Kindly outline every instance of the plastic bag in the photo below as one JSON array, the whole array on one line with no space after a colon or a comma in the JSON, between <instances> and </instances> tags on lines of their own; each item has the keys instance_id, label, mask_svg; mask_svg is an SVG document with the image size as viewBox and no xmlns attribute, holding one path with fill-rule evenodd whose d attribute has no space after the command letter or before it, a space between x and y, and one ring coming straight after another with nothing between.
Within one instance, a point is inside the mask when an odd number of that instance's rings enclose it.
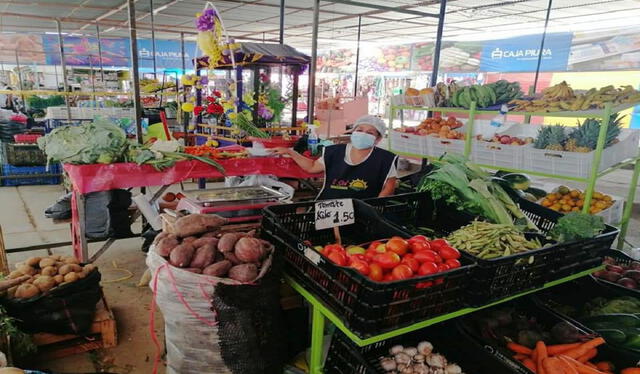
<instances>
[{"instance_id":1,"label":"plastic bag","mask_svg":"<svg viewBox=\"0 0 640 374\"><path fill-rule=\"evenodd\" d=\"M229 177L225 178L225 187L238 187L261 186L265 186L271 188L280 192L287 196L287 199L292 199L295 192L294 188L285 183L278 181L276 177L268 175L249 175L241 177Z\"/></svg>"}]
</instances>

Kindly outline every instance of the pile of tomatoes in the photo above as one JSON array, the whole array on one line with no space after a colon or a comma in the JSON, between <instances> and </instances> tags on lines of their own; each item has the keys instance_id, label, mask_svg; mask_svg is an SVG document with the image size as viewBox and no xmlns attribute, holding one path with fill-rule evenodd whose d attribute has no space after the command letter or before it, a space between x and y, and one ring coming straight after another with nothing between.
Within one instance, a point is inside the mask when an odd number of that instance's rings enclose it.
<instances>
[{"instance_id":1,"label":"pile of tomatoes","mask_svg":"<svg viewBox=\"0 0 640 374\"><path fill-rule=\"evenodd\" d=\"M345 248L337 243L315 248L324 256L337 265L351 267L374 281L381 282L389 282L425 276L442 272L460 267L460 252L454 248L444 239L429 240L426 236L418 235L406 240L400 237L393 237L387 241L375 241L369 244L366 249L360 246L349 246ZM420 286L427 287L432 286L431 282L426 282Z\"/></svg>"}]
</instances>

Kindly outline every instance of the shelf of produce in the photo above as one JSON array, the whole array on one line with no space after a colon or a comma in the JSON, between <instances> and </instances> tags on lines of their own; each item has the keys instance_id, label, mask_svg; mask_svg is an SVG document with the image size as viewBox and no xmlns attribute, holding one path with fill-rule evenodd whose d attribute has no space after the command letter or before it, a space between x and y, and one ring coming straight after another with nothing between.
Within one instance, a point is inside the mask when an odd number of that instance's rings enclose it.
<instances>
[{"instance_id":1,"label":"shelf of produce","mask_svg":"<svg viewBox=\"0 0 640 374\"><path fill-rule=\"evenodd\" d=\"M322 365L323 339L325 319L328 319L332 323L350 339L359 346L365 346L408 333L439 323L487 308L567 282L586 276L596 271L603 269L603 265L560 279L546 283L543 287L531 290L493 302L489 304L478 307L466 307L451 313L446 314L391 331L364 339L360 337L348 329L338 316L312 293L307 290L293 279L289 277L285 277L287 282L310 303L313 309L312 318L312 330L311 347L310 374L318 374L322 373Z\"/></svg>"}]
</instances>

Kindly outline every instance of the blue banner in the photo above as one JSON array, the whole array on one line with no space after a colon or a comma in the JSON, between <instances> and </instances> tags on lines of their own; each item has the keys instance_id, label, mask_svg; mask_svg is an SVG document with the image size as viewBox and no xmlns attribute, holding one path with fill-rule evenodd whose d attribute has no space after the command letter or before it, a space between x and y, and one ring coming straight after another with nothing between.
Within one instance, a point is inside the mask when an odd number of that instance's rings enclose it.
<instances>
[{"instance_id":1,"label":"blue banner","mask_svg":"<svg viewBox=\"0 0 640 374\"><path fill-rule=\"evenodd\" d=\"M182 69L182 55L180 41L164 40L155 40L156 56L156 66L158 70L165 69ZM152 43L151 39L138 39L138 48L139 66L142 68L153 68L153 64ZM196 42L185 42L184 53L185 66L188 69L193 67L192 59L195 52Z\"/></svg>"},{"instance_id":2,"label":"blue banner","mask_svg":"<svg viewBox=\"0 0 640 374\"><path fill-rule=\"evenodd\" d=\"M63 36L63 39L66 64L72 66L99 66L98 38L88 37ZM125 67L130 65L130 51L128 39L124 38L101 38L102 65L106 67ZM46 63L52 65L60 65L60 56L58 39L58 35L42 35L43 48L46 55Z\"/></svg>"},{"instance_id":3,"label":"blue banner","mask_svg":"<svg viewBox=\"0 0 640 374\"><path fill-rule=\"evenodd\" d=\"M527 72L536 70L542 35L527 35L508 39L490 40L483 42L483 49L480 64L480 71L491 72ZM546 35L542 57L540 71L566 71L569 54L573 35L568 33L552 33Z\"/></svg>"}]
</instances>

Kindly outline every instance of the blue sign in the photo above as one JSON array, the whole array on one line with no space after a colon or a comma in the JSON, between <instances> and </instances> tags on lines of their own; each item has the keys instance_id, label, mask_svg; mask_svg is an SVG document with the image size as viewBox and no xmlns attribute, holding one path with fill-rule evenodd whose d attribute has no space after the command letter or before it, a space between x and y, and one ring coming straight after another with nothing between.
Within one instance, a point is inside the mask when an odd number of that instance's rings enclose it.
<instances>
[{"instance_id":1,"label":"blue sign","mask_svg":"<svg viewBox=\"0 0 640 374\"><path fill-rule=\"evenodd\" d=\"M72 66L99 66L100 62L99 58L98 39L91 37L86 37L64 36L63 39L66 64ZM122 38L105 38L100 40L103 66L112 66L117 67L130 65L130 51L128 39ZM42 42L47 64L54 65L60 65L60 56L58 39L58 35L42 35Z\"/></svg>"},{"instance_id":2,"label":"blue sign","mask_svg":"<svg viewBox=\"0 0 640 374\"><path fill-rule=\"evenodd\" d=\"M480 65L480 71L491 72L527 72L536 70L542 35L527 35L508 39L490 40L484 42ZM540 71L566 71L573 33L552 33L546 35L540 68Z\"/></svg>"},{"instance_id":3,"label":"blue sign","mask_svg":"<svg viewBox=\"0 0 640 374\"><path fill-rule=\"evenodd\" d=\"M182 55L180 41L162 40L156 40L155 43L156 66L158 70L165 69L182 69ZM153 51L151 39L138 39L138 48L139 66L142 68L153 68ZM193 67L192 57L196 51L196 42L185 42L184 51L184 63L187 68Z\"/></svg>"}]
</instances>

